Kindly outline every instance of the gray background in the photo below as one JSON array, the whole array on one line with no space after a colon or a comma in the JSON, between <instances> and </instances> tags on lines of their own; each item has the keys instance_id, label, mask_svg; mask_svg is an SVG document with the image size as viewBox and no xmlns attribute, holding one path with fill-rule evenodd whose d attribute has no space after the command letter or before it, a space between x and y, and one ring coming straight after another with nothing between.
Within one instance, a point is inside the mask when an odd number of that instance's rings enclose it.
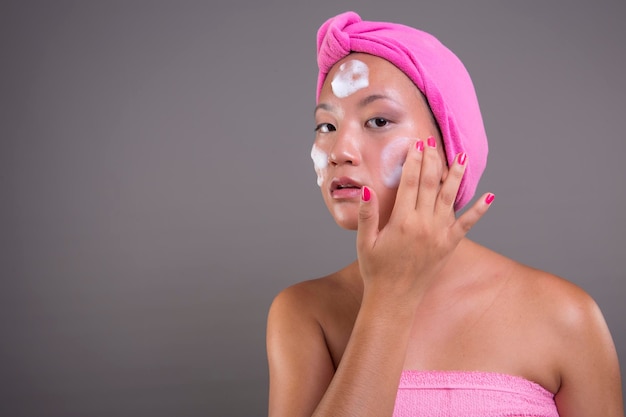
<instances>
[{"instance_id":1,"label":"gray background","mask_svg":"<svg viewBox=\"0 0 626 417\"><path fill-rule=\"evenodd\" d=\"M245 1L227 2L151 1L66 2L3 1L0 5L0 213L2 218L0 240L0 416L259 416L267 414L267 370L264 341L266 313L273 296L286 285L334 271L354 258L354 234L337 228L322 202L309 156L312 141L315 76L315 30L327 17L352 8L368 19L391 20L419 27L435 34L462 58L474 78L490 139L490 162L478 192L493 191L498 197L489 213L470 234L472 238L506 255L564 277L580 285L595 298L606 316L625 370L626 352L625 202L626 146L623 124L626 117L626 26L624 1L453 2L449 1Z\"/></svg>"}]
</instances>

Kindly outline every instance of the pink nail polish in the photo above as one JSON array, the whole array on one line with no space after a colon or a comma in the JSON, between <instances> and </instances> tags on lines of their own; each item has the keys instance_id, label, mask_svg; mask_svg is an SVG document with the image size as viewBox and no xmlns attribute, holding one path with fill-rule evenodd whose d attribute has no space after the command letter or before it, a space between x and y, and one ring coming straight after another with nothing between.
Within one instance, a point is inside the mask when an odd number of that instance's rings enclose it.
<instances>
[{"instance_id":1,"label":"pink nail polish","mask_svg":"<svg viewBox=\"0 0 626 417\"><path fill-rule=\"evenodd\" d=\"M368 202L370 200L371 196L371 194L369 188L365 186L363 186L362 189L362 199L364 202Z\"/></svg>"},{"instance_id":2,"label":"pink nail polish","mask_svg":"<svg viewBox=\"0 0 626 417\"><path fill-rule=\"evenodd\" d=\"M485 201L487 205L491 204L495 198L495 195L491 193L490 193L486 196Z\"/></svg>"},{"instance_id":3,"label":"pink nail polish","mask_svg":"<svg viewBox=\"0 0 626 417\"><path fill-rule=\"evenodd\" d=\"M424 149L424 142L421 140L420 140L416 142L416 149L419 151L423 151Z\"/></svg>"},{"instance_id":4,"label":"pink nail polish","mask_svg":"<svg viewBox=\"0 0 626 417\"><path fill-rule=\"evenodd\" d=\"M463 152L459 154L458 159L458 163L461 165L465 165L465 163L467 158L467 154L464 152Z\"/></svg>"},{"instance_id":5,"label":"pink nail polish","mask_svg":"<svg viewBox=\"0 0 626 417\"><path fill-rule=\"evenodd\" d=\"M434 138L432 136L427 139L428 146L435 148L436 146L436 142Z\"/></svg>"}]
</instances>

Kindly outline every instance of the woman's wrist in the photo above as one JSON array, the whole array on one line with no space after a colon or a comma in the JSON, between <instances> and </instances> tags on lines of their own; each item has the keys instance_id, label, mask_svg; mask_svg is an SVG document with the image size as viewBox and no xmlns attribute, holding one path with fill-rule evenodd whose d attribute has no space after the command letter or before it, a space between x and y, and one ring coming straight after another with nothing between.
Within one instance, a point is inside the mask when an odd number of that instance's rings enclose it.
<instances>
[{"instance_id":1,"label":"woman's wrist","mask_svg":"<svg viewBox=\"0 0 626 417\"><path fill-rule=\"evenodd\" d=\"M403 318L412 321L413 317L421 299L421 295L413 292L398 288L381 287L375 285L365 286L361 306L361 310L373 311L373 320L383 321L388 318L392 321L397 321Z\"/></svg>"}]
</instances>

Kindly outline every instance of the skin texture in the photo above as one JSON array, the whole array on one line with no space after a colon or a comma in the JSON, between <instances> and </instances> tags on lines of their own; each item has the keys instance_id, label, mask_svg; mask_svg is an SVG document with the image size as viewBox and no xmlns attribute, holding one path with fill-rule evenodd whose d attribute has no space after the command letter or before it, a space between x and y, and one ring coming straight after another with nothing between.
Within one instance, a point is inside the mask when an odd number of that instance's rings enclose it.
<instances>
[{"instance_id":1,"label":"skin texture","mask_svg":"<svg viewBox=\"0 0 626 417\"><path fill-rule=\"evenodd\" d=\"M465 238L465 234L488 210L485 194L456 219L452 206L465 167L457 162L447 168L439 135L425 100L409 79L389 62L366 54L353 54L338 62L327 77L331 80L341 63L357 58L369 67L369 85L345 97L335 97L328 82L324 85L315 115L318 127L314 145L329 156L320 187L326 205L339 226L356 231L357 260L334 274L291 286L278 294L269 310L267 344L270 378L269 416L392 416L400 374L403 369L483 371L517 375L537 383L553 393L561 417L624 416L618 361L612 339L597 305L583 290L559 277L519 264ZM400 137L410 138L398 188L386 186L383 171L385 149ZM362 201L360 190L337 195L332 185L335 178L346 178L371 192L369 201ZM428 146L427 137L434 137L434 146Z\"/></svg>"}]
</instances>

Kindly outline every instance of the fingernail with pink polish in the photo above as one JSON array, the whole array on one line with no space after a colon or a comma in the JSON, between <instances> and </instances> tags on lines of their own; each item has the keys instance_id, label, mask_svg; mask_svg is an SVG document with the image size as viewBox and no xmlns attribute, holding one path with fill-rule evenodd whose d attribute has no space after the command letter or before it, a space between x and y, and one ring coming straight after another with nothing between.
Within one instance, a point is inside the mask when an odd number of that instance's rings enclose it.
<instances>
[{"instance_id":1,"label":"fingernail with pink polish","mask_svg":"<svg viewBox=\"0 0 626 417\"><path fill-rule=\"evenodd\" d=\"M422 151L424 150L424 142L422 140L418 140L416 143L416 149L421 152Z\"/></svg>"},{"instance_id":2,"label":"fingernail with pink polish","mask_svg":"<svg viewBox=\"0 0 626 417\"><path fill-rule=\"evenodd\" d=\"M464 152L463 152L459 154L458 159L458 163L461 165L465 165L465 163L467 158L467 154Z\"/></svg>"},{"instance_id":3,"label":"fingernail with pink polish","mask_svg":"<svg viewBox=\"0 0 626 417\"><path fill-rule=\"evenodd\" d=\"M369 188L365 186L363 186L362 189L362 199L364 202L368 202L370 200L371 196L371 194Z\"/></svg>"},{"instance_id":4,"label":"fingernail with pink polish","mask_svg":"<svg viewBox=\"0 0 626 417\"><path fill-rule=\"evenodd\" d=\"M436 142L434 138L432 136L427 139L428 146L435 148L436 146Z\"/></svg>"},{"instance_id":5,"label":"fingernail with pink polish","mask_svg":"<svg viewBox=\"0 0 626 417\"><path fill-rule=\"evenodd\" d=\"M486 196L485 201L487 205L491 204L495 198L495 195L491 193L490 193Z\"/></svg>"}]
</instances>

